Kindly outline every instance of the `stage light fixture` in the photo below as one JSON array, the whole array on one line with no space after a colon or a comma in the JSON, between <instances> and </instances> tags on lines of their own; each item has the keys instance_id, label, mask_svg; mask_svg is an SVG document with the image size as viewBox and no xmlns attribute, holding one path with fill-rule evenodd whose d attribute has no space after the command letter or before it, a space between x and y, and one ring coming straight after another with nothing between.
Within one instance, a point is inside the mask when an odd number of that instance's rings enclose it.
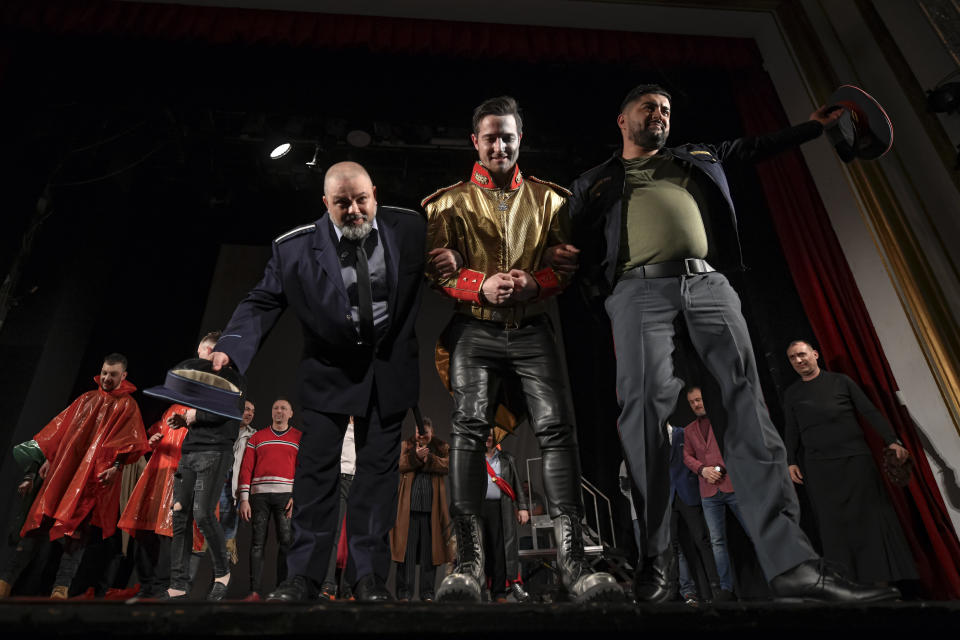
<instances>
[{"instance_id":1,"label":"stage light fixture","mask_svg":"<svg viewBox=\"0 0 960 640\"><path fill-rule=\"evenodd\" d=\"M321 149L319 144L315 144L314 151L313 155L311 159L305 163L309 170L316 171L321 171L322 169L319 164L318 159Z\"/></svg>"},{"instance_id":2,"label":"stage light fixture","mask_svg":"<svg viewBox=\"0 0 960 640\"><path fill-rule=\"evenodd\" d=\"M372 141L372 137L368 131L356 129L348 132L346 138L347 143L354 147L362 148L369 146Z\"/></svg>"},{"instance_id":3,"label":"stage light fixture","mask_svg":"<svg viewBox=\"0 0 960 640\"><path fill-rule=\"evenodd\" d=\"M284 142L277 145L270 151L269 156L272 160L276 160L281 158L287 155L290 151L292 147L291 143L287 142Z\"/></svg>"}]
</instances>

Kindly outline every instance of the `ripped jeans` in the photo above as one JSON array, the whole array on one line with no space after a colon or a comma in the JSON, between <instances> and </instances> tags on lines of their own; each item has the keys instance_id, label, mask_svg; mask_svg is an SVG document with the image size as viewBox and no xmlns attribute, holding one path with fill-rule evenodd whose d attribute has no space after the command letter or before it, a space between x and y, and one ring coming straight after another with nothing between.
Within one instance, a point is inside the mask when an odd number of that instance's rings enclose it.
<instances>
[{"instance_id":1,"label":"ripped jeans","mask_svg":"<svg viewBox=\"0 0 960 640\"><path fill-rule=\"evenodd\" d=\"M193 543L193 521L195 520L208 545L213 565L214 579L230 573L228 556L223 530L215 514L226 473L233 463L233 450L219 451L206 451L184 452L174 477L172 527L170 588L190 592L190 559Z\"/></svg>"}]
</instances>

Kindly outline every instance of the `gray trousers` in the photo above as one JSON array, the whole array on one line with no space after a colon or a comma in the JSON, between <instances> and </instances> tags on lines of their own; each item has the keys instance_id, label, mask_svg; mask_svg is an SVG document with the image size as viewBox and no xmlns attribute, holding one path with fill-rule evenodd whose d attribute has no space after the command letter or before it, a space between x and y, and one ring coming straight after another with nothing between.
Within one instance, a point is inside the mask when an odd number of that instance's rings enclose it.
<instances>
[{"instance_id":1,"label":"gray trousers","mask_svg":"<svg viewBox=\"0 0 960 640\"><path fill-rule=\"evenodd\" d=\"M619 431L632 478L638 490L632 493L639 519L644 523L646 556L656 556L670 546L669 442L664 428L684 384L675 374L673 362L674 318L681 313L696 351L719 384L729 420L725 435L724 458L762 568L768 580L817 555L799 525L799 505L787 471L785 447L766 410L750 339L737 295L724 276L716 272L692 276L648 279L621 278L605 305L612 324L617 360L617 389L620 406Z\"/></svg>"}]
</instances>

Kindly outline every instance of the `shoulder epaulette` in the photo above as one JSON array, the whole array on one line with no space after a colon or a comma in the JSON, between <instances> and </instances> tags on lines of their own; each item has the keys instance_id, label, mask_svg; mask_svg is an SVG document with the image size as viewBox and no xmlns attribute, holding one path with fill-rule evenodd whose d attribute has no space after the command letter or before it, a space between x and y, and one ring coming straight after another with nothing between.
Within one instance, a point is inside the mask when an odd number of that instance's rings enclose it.
<instances>
[{"instance_id":1,"label":"shoulder epaulette","mask_svg":"<svg viewBox=\"0 0 960 640\"><path fill-rule=\"evenodd\" d=\"M421 207L425 206L429 202L434 199L441 194L454 188L464 183L463 181L458 181L458 182L448 186L442 188L431 194L425 198L421 202Z\"/></svg>"},{"instance_id":2,"label":"shoulder epaulette","mask_svg":"<svg viewBox=\"0 0 960 640\"><path fill-rule=\"evenodd\" d=\"M424 217L422 213L415 210L403 207L394 206L390 205L384 205L391 210L410 215L413 215L419 217Z\"/></svg>"},{"instance_id":3,"label":"shoulder epaulette","mask_svg":"<svg viewBox=\"0 0 960 640\"><path fill-rule=\"evenodd\" d=\"M550 187L562 195L566 197L570 197L573 193L571 191L555 183L549 181L543 180L531 175L528 175L527 178L533 181Z\"/></svg>"},{"instance_id":4,"label":"shoulder epaulette","mask_svg":"<svg viewBox=\"0 0 960 640\"><path fill-rule=\"evenodd\" d=\"M286 232L274 239L273 242L278 244L295 237L303 234L312 232L316 230L316 223L310 223L312 224L303 225Z\"/></svg>"}]
</instances>

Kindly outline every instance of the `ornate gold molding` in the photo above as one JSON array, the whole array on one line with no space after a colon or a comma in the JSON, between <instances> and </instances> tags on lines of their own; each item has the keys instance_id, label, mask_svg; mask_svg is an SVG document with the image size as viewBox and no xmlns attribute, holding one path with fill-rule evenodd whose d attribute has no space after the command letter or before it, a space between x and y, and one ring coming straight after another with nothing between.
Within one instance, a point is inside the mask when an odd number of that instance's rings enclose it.
<instances>
[{"instance_id":1,"label":"ornate gold molding","mask_svg":"<svg viewBox=\"0 0 960 640\"><path fill-rule=\"evenodd\" d=\"M922 11L955 62L960 66L960 6L956 0L916 0Z\"/></svg>"}]
</instances>

